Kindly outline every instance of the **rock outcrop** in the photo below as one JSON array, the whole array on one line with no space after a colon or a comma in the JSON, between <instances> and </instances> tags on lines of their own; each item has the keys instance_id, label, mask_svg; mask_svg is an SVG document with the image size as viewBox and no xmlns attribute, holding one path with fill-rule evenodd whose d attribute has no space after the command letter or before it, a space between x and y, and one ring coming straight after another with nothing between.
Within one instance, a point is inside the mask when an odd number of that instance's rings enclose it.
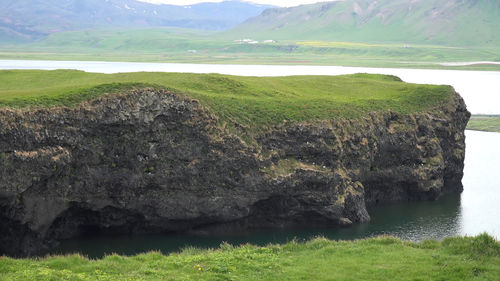
<instances>
[{"instance_id":1,"label":"rock outcrop","mask_svg":"<svg viewBox=\"0 0 500 281\"><path fill-rule=\"evenodd\" d=\"M464 130L470 114L458 94L432 111L405 115L392 112L375 113L357 120L339 120L304 123L284 123L254 137L248 142L218 126L217 118L196 101L163 90L144 89L118 95L108 95L72 108L0 109L0 254L19 255L31 254L52 246L59 240L91 234L156 233L190 230L221 223L244 222L253 225L272 225L289 223L350 224L370 220L364 204L400 200L433 200L446 193L460 192L465 150Z\"/></svg>"}]
</instances>

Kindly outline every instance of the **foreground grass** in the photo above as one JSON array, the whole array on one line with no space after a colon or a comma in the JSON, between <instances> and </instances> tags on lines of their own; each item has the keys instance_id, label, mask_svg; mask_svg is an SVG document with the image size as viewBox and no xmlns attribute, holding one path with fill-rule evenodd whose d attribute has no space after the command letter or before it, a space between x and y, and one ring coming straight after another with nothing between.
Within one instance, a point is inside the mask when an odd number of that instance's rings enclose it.
<instances>
[{"instance_id":1,"label":"foreground grass","mask_svg":"<svg viewBox=\"0 0 500 281\"><path fill-rule=\"evenodd\" d=\"M500 115L473 115L469 121L467 128L467 129L472 130L482 131L495 132L500 132Z\"/></svg>"},{"instance_id":2,"label":"foreground grass","mask_svg":"<svg viewBox=\"0 0 500 281\"><path fill-rule=\"evenodd\" d=\"M103 94L123 91L128 88L152 86L165 88L199 100L202 105L210 109L223 120L236 122L257 128L281 123L285 120L292 121L303 121L342 118L357 118L372 112L391 110L402 113L409 113L425 111L437 106L451 97L453 90L451 86L422 85L405 83L393 76L362 74L335 76L253 77L243 77L214 74L150 73L135 73L101 74L69 70L44 71L30 70L0 71L0 106L20 107L33 106L47 106L62 105L71 106L85 100L92 99Z\"/></svg>"},{"instance_id":3,"label":"foreground grass","mask_svg":"<svg viewBox=\"0 0 500 281\"><path fill-rule=\"evenodd\" d=\"M0 259L0 280L7 280L499 280L500 272L500 243L484 233L476 237L448 238L441 242L427 241L420 243L405 242L391 237L382 237L364 240L334 242L320 237L306 243L291 242L284 245L270 245L263 247L244 245L236 247L224 243L219 249L205 250L189 248L179 253L166 256L156 252L129 257L111 255L99 260L91 260L78 255L48 257L37 259L15 259L4 257Z\"/></svg>"}]
</instances>

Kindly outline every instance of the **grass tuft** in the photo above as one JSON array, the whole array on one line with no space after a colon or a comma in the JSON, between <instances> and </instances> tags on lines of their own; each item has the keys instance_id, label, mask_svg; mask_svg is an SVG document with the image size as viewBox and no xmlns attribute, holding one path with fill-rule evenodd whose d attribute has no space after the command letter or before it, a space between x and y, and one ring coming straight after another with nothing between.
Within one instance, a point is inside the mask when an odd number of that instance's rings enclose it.
<instances>
[{"instance_id":1,"label":"grass tuft","mask_svg":"<svg viewBox=\"0 0 500 281\"><path fill-rule=\"evenodd\" d=\"M472 258L483 258L500 257L500 244L494 238L489 236L486 232L475 237L453 238L448 238L443 241L443 246L449 251L454 254L458 254L467 255Z\"/></svg>"}]
</instances>

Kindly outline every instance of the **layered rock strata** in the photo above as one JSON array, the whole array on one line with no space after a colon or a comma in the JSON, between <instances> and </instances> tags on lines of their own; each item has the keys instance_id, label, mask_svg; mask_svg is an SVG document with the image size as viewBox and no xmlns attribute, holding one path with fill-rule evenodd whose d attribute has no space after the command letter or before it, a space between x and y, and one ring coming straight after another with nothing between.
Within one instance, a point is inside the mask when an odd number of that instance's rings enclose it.
<instances>
[{"instance_id":1,"label":"layered rock strata","mask_svg":"<svg viewBox=\"0 0 500 281\"><path fill-rule=\"evenodd\" d=\"M117 95L108 95L72 108L0 109L0 254L23 255L35 253L54 245L59 240L91 234L159 233L190 230L223 223L244 222L253 225L278 225L291 223L348 224L369 221L366 203L408 200L433 200L446 193L460 192L465 151L464 130L470 115L458 94L432 111L405 115L392 112L374 113L355 120L339 120L298 123L285 122L264 132L255 134L252 141L243 141L238 135L229 133L219 125L218 118L195 101L163 90L145 89Z\"/></svg>"}]
</instances>

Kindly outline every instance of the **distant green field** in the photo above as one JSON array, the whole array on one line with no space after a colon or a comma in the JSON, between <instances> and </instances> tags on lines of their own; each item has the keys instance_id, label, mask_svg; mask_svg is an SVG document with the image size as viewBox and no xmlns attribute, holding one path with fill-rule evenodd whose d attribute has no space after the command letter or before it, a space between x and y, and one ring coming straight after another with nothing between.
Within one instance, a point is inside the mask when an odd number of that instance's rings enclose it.
<instances>
[{"instance_id":1,"label":"distant green field","mask_svg":"<svg viewBox=\"0 0 500 281\"><path fill-rule=\"evenodd\" d=\"M335 76L250 77L245 77L211 74L153 73L136 73L100 74L69 70L45 71L23 70L0 71L0 105L16 107L37 106L66 105L70 106L105 93L121 91L128 87L145 87L141 83L163 87L199 100L201 104L207 107L220 117L227 120L235 120L241 124L256 127L282 123L283 120L300 121L341 118L356 118L365 115L369 112L390 110L402 113L420 112L435 107L452 96L454 90L449 86L424 85L405 83L393 76L362 74Z\"/></svg>"},{"instance_id":2,"label":"distant green field","mask_svg":"<svg viewBox=\"0 0 500 281\"><path fill-rule=\"evenodd\" d=\"M472 130L483 131L496 132L500 132L500 115L473 115L469 121L467 128L467 129Z\"/></svg>"},{"instance_id":3,"label":"distant green field","mask_svg":"<svg viewBox=\"0 0 500 281\"><path fill-rule=\"evenodd\" d=\"M320 237L305 243L292 242L282 245L271 245L260 247L246 244L236 247L223 243L219 249L207 250L188 248L180 253L171 254L167 256L154 252L130 257L111 255L99 260L90 260L79 255L57 256L35 259L16 259L0 257L0 280L7 280L240 280L497 280L500 275L500 243L485 234L475 237L448 238L441 242L427 241L420 243L405 242L391 237L383 237L351 241L331 241Z\"/></svg>"},{"instance_id":4,"label":"distant green field","mask_svg":"<svg viewBox=\"0 0 500 281\"><path fill-rule=\"evenodd\" d=\"M183 29L165 28L151 28L134 30L97 30L56 33L37 43L12 45L0 44L0 59L84 60L117 61L165 62L204 63L255 64L307 64L387 67L439 68L458 69L483 69L500 70L500 65L481 65L454 67L438 65L442 62L500 61L500 47L494 46L473 47L469 46L449 46L422 44L357 42L327 41L281 40L269 43L248 44L234 41L243 38L235 34L226 34Z\"/></svg>"}]
</instances>

